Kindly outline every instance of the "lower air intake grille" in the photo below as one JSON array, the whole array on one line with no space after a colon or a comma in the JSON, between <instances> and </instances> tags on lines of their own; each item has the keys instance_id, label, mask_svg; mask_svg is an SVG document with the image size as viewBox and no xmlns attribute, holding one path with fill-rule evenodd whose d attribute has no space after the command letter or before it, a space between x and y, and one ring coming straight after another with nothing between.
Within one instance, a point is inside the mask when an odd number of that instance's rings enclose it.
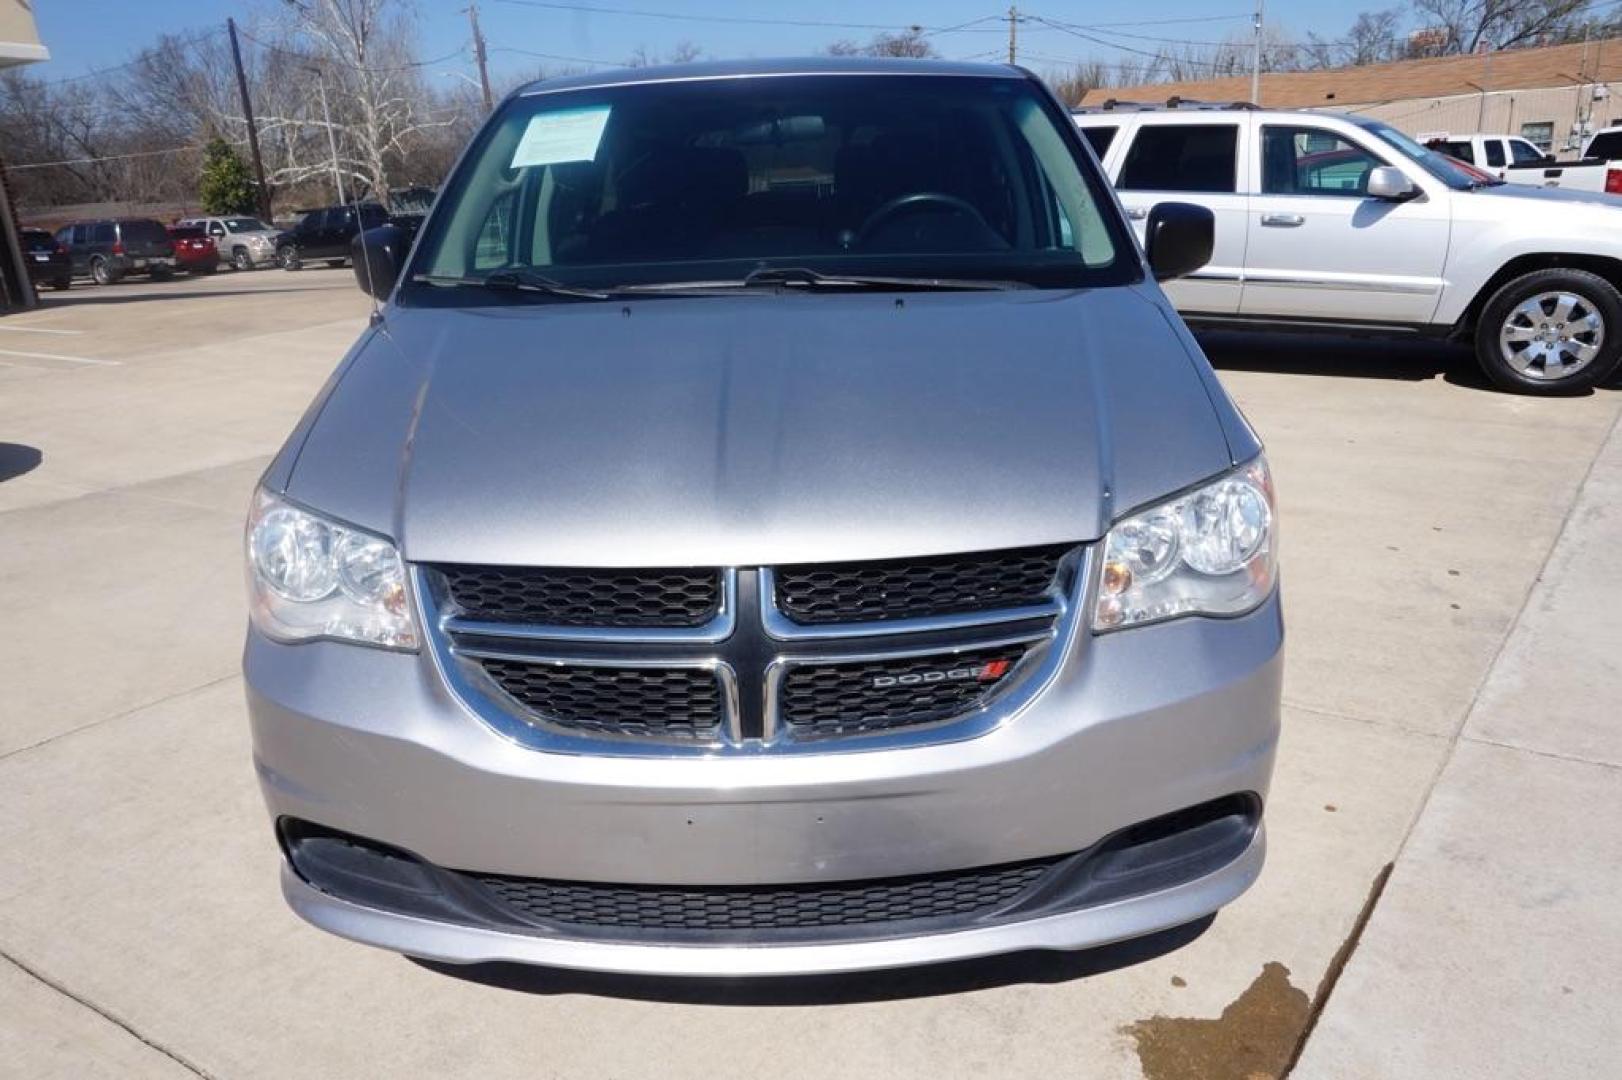
<instances>
[{"instance_id":1,"label":"lower air intake grille","mask_svg":"<svg viewBox=\"0 0 1622 1080\"><path fill-rule=\"evenodd\" d=\"M621 668L575 665L562 665L487 659L479 661L488 675L537 719L556 726L593 734L608 734L683 740L712 740L717 737L722 718L721 691L714 671L697 668Z\"/></svg>"},{"instance_id":2,"label":"lower air intake grille","mask_svg":"<svg viewBox=\"0 0 1622 1080\"><path fill-rule=\"evenodd\" d=\"M480 875L474 879L517 916L539 923L609 930L669 930L707 932L791 930L895 922L990 913L1014 900L1063 858L1057 857L991 867L914 876L842 883L748 887L678 887L613 885Z\"/></svg>"},{"instance_id":3,"label":"lower air intake grille","mask_svg":"<svg viewBox=\"0 0 1622 1080\"><path fill-rule=\"evenodd\" d=\"M783 678L778 698L781 720L798 736L838 736L890 730L961 716L977 706L1003 683L1031 646L1024 643L946 654L850 663L808 664L789 668Z\"/></svg>"},{"instance_id":4,"label":"lower air intake grille","mask_svg":"<svg viewBox=\"0 0 1622 1080\"><path fill-rule=\"evenodd\" d=\"M1063 556L1071 549L1070 544L927 558L868 562L816 564L778 567L774 571L777 607L792 621L808 625L924 617L1042 604L1051 597Z\"/></svg>"},{"instance_id":5,"label":"lower air intake grille","mask_svg":"<svg viewBox=\"0 0 1622 1080\"><path fill-rule=\"evenodd\" d=\"M558 626L687 628L702 626L718 615L721 602L721 574L716 569L600 570L443 564L433 567L442 578L447 595L459 615L473 620Z\"/></svg>"}]
</instances>

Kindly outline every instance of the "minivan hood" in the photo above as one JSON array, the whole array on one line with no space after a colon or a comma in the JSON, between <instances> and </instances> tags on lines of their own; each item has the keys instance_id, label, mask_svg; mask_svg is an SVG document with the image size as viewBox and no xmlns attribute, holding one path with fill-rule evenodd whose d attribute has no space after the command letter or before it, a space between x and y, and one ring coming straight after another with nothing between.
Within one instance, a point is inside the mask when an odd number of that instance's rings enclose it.
<instances>
[{"instance_id":1,"label":"minivan hood","mask_svg":"<svg viewBox=\"0 0 1622 1080\"><path fill-rule=\"evenodd\" d=\"M398 539L408 560L580 566L750 565L882 558L1085 540L1100 536L1113 516L1219 472L1231 462L1227 440L1194 354L1147 287L1055 292L740 295L450 309L395 307L332 391L298 456L287 492L306 505Z\"/></svg>"}]
</instances>

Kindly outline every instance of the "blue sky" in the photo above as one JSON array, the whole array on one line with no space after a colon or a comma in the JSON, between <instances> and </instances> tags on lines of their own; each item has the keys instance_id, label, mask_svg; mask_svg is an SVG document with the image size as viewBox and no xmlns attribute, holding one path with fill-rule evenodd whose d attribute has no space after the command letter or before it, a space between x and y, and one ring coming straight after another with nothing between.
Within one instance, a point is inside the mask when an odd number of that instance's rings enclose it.
<instances>
[{"instance_id":1,"label":"blue sky","mask_svg":"<svg viewBox=\"0 0 1622 1080\"><path fill-rule=\"evenodd\" d=\"M494 72L529 73L539 61L505 49L520 49L618 64L639 47L660 55L688 40L715 58L816 53L840 38L864 40L875 32L858 26L799 26L697 21L530 6L528 0L479 0L480 11ZM223 25L228 15L247 25L280 6L279 0L35 0L40 32L54 59L30 72L45 79L74 76L123 62L160 32L183 32ZM1007 0L819 0L812 4L739 0L580 0L575 5L690 16L880 25L950 27L1007 11ZM1058 21L1091 26L1116 23L1111 38L1126 47L1155 49L1153 41L1117 36L1120 32L1186 40L1216 41L1247 33L1251 0L1152 0L1135 4L1078 3L1073 0L1033 0L1021 9ZM1058 29L1027 21L1020 28L1022 58L1039 69L1070 59L1130 60L1126 50L1105 48ZM467 45L466 0L415 0L423 60L443 56ZM1271 0L1267 18L1298 35L1310 30L1335 38L1352 19L1352 7L1327 0ZM1006 49L1006 23L984 22L962 31L934 37L945 56L978 58ZM436 66L436 70L472 72L471 49ZM1206 19L1214 16L1235 16L1217 21L1160 23L1169 19Z\"/></svg>"}]
</instances>

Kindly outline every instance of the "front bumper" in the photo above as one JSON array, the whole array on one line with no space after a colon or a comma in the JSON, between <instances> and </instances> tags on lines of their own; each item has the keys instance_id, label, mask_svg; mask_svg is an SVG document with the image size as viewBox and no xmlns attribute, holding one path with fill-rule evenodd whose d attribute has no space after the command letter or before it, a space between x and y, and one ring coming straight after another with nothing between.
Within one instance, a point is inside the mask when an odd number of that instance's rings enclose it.
<instances>
[{"instance_id":1,"label":"front bumper","mask_svg":"<svg viewBox=\"0 0 1622 1080\"><path fill-rule=\"evenodd\" d=\"M1266 795L1278 733L1282 632L1277 595L1240 619L1187 619L1096 637L1082 635L1042 695L986 735L958 742L857 753L668 758L578 756L523 748L496 733L450 693L430 658L331 643L279 646L250 631L245 660L257 771L272 817L307 821L404 849L440 867L565 881L707 886L795 884L923 874L1078 852L1131 825L1233 794ZM1026 948L1075 949L1121 940L1199 919L1243 892L1259 873L1265 844L1260 830L1238 858L1197 878L1075 911L987 927L893 938L743 946L570 939L453 924L367 907L319 890L284 870L284 894L300 916L337 934L404 953L453 962L509 960L610 971L676 974L782 974L843 971L957 959Z\"/></svg>"}]
</instances>

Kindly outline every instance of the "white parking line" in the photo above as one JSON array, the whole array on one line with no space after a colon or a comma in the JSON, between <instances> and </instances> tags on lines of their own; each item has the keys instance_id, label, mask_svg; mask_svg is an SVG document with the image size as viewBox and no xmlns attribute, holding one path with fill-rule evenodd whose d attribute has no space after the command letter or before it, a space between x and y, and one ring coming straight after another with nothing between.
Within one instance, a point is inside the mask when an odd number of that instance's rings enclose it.
<instances>
[{"instance_id":1,"label":"white parking line","mask_svg":"<svg viewBox=\"0 0 1622 1080\"><path fill-rule=\"evenodd\" d=\"M121 366L121 362L114 360L32 352L18 351L0 349L0 356L8 356L24 358L51 360L88 365L107 366Z\"/></svg>"},{"instance_id":2,"label":"white parking line","mask_svg":"<svg viewBox=\"0 0 1622 1080\"><path fill-rule=\"evenodd\" d=\"M15 326L0 324L0 330L16 332L58 335L79 335L84 331L21 326Z\"/></svg>"}]
</instances>

